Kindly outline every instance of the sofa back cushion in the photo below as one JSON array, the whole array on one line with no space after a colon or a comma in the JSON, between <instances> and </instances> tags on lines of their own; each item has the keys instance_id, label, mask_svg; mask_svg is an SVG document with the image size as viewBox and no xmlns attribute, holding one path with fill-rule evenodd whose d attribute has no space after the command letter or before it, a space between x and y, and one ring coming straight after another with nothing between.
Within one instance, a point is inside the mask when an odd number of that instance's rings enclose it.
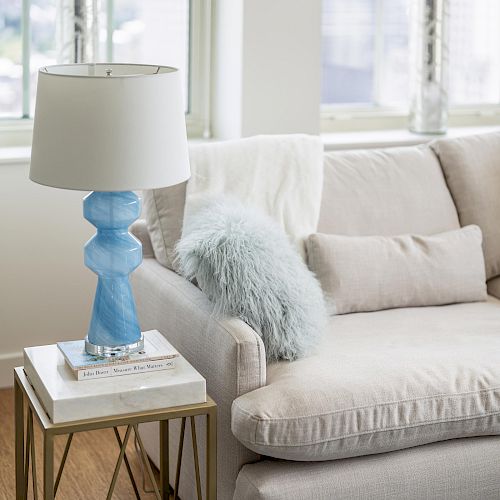
<instances>
[{"instance_id":1,"label":"sofa back cushion","mask_svg":"<svg viewBox=\"0 0 500 500\"><path fill-rule=\"evenodd\" d=\"M500 274L500 132L435 141L431 146L438 155L450 190L456 204L461 225L476 224L481 227L483 234L483 250L485 255L486 271L487 278L491 278Z\"/></svg>"},{"instance_id":2,"label":"sofa back cushion","mask_svg":"<svg viewBox=\"0 0 500 500\"><path fill-rule=\"evenodd\" d=\"M182 235L183 217L185 201L187 181L173 186L163 188L143 191L143 209L155 257L160 264L169 269L174 270L175 252L175 245Z\"/></svg>"},{"instance_id":3,"label":"sofa back cushion","mask_svg":"<svg viewBox=\"0 0 500 500\"><path fill-rule=\"evenodd\" d=\"M430 148L426 146L368 150L329 152L325 154L324 183L318 233L337 234L357 236L380 235L420 234L425 235L443 232L461 227L453 200L447 187L438 159Z\"/></svg>"}]
</instances>

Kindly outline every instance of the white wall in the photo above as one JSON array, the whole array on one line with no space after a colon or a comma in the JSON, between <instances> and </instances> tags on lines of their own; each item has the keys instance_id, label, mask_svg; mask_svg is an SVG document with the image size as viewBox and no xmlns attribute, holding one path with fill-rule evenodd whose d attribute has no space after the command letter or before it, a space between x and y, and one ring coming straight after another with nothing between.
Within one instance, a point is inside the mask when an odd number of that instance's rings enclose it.
<instances>
[{"instance_id":1,"label":"white wall","mask_svg":"<svg viewBox=\"0 0 500 500\"><path fill-rule=\"evenodd\" d=\"M243 119L242 136L248 136L265 133L273 134L302 132L316 134L320 133L321 31L321 0L246 0L244 4L243 57L243 68L242 87L243 91L242 112Z\"/></svg>"},{"instance_id":2,"label":"white wall","mask_svg":"<svg viewBox=\"0 0 500 500\"><path fill-rule=\"evenodd\" d=\"M243 0L216 0L215 5L212 34L213 38L212 71L211 123L212 135L217 138L230 138L241 137L242 131L242 84Z\"/></svg>"},{"instance_id":3,"label":"white wall","mask_svg":"<svg viewBox=\"0 0 500 500\"><path fill-rule=\"evenodd\" d=\"M318 134L320 130L321 24L321 0L217 0L215 12L213 69L212 124L213 135L217 138L227 139L266 133L271 134L300 132Z\"/></svg>"},{"instance_id":4,"label":"white wall","mask_svg":"<svg viewBox=\"0 0 500 500\"><path fill-rule=\"evenodd\" d=\"M0 372L0 387L12 384L12 367L22 364L22 350L25 346L45 344L63 340L84 338L88 325L96 281L96 276L83 265L83 245L96 230L82 216L82 197L87 193L55 189L37 185L28 179L29 167L27 161L13 163L0 162Z\"/></svg>"}]
</instances>

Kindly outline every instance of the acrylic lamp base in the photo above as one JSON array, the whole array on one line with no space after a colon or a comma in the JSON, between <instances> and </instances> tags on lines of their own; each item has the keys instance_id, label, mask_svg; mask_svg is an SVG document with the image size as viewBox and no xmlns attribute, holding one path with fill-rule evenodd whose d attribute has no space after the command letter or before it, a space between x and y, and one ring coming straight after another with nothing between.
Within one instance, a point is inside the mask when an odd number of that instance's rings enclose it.
<instances>
[{"instance_id":1,"label":"acrylic lamp base","mask_svg":"<svg viewBox=\"0 0 500 500\"><path fill-rule=\"evenodd\" d=\"M115 357L126 356L132 353L138 352L144 350L144 339L142 333L139 341L131 344L127 344L115 346L99 345L94 344L89 341L87 336L85 342L85 349L87 353L95 356L106 357Z\"/></svg>"}]
</instances>

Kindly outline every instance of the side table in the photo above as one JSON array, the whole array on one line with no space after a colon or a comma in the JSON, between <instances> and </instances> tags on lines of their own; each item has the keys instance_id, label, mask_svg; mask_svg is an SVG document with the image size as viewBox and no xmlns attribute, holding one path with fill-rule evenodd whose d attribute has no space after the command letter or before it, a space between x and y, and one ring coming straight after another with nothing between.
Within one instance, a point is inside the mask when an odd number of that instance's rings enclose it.
<instances>
[{"instance_id":1,"label":"side table","mask_svg":"<svg viewBox=\"0 0 500 500\"><path fill-rule=\"evenodd\" d=\"M173 498L177 497L182 458L186 420L190 418L198 499L202 499L196 432L195 416L206 415L207 422L206 439L206 500L216 500L216 449L217 407L213 400L207 396L207 402L148 411L53 424L49 418L27 378L23 368L19 367L14 370L15 388L15 450L16 472L16 500L26 499L31 456L32 479L36 489L37 483L33 426L33 414L42 429L43 437L43 500L53 500L56 494L74 433L113 427L120 451L106 499L111 499L121 465L124 461L137 498L141 498L127 458L126 449L132 430L134 430L146 469L153 486L156 498L160 500L168 500L170 491L169 472L169 420L182 418ZM139 424L154 421L160 422L160 485L156 483L151 466L137 429ZM54 482L54 438L58 435L68 435L65 449ZM118 431L118 426L127 426L123 441ZM27 404L25 413L25 400Z\"/></svg>"}]
</instances>

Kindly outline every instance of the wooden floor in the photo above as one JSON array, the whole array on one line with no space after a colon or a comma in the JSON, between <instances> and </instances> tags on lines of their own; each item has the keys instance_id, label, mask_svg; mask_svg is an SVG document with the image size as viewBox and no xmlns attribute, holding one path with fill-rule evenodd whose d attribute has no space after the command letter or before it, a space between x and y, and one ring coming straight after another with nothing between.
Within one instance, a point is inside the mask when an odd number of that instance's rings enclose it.
<instances>
[{"instance_id":1,"label":"wooden floor","mask_svg":"<svg viewBox=\"0 0 500 500\"><path fill-rule=\"evenodd\" d=\"M96 500L105 499L119 451L115 436L112 429L75 433L57 495L57 499L68 500ZM15 498L14 433L14 401L12 389L2 389L0 393L0 500L11 500ZM122 464L113 499L118 500L127 500L136 498L124 465ZM132 439L130 439L127 452L135 478L141 492L141 498L145 500L155 498L153 493L146 494L142 490L142 480L139 457L136 455ZM42 448L42 438L35 421L37 453L37 474L39 478L39 498L41 498ZM55 470L63 453L66 440L66 436L57 436L55 442ZM29 498L33 498L30 486L30 494Z\"/></svg>"}]
</instances>

